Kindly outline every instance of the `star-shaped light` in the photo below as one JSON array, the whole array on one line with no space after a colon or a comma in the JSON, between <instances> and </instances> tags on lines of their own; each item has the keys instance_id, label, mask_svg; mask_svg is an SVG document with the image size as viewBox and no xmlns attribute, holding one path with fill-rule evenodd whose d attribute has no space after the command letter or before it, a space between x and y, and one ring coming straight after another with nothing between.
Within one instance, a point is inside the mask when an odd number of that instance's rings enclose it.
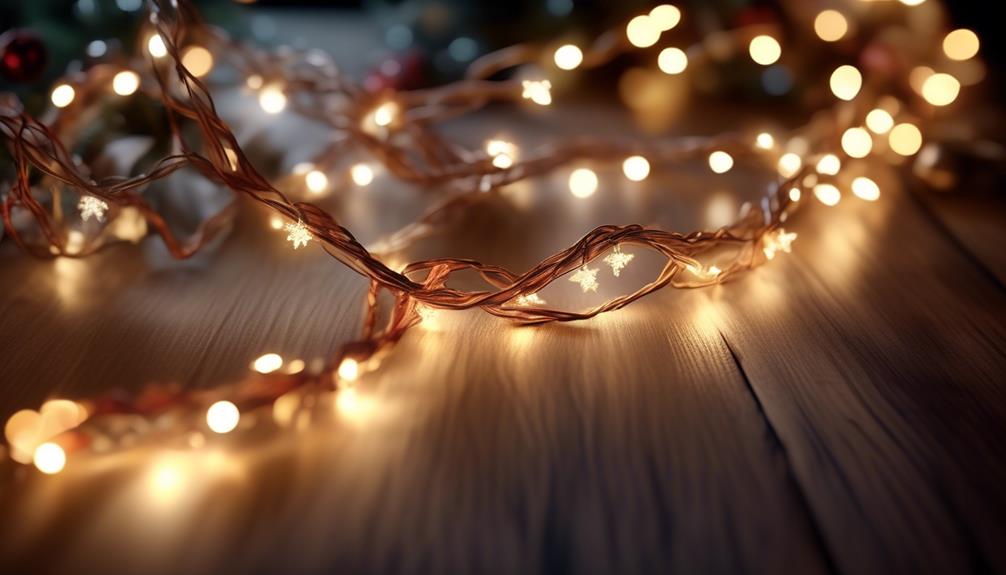
<instances>
[{"instance_id":1,"label":"star-shaped light","mask_svg":"<svg viewBox=\"0 0 1006 575\"><path fill-rule=\"evenodd\" d=\"M791 252L791 246L793 242L797 237L797 233L789 233L780 227L777 231L765 235L763 241L764 245L763 250L767 259L772 260L775 256L777 251L782 251L787 253Z\"/></svg>"},{"instance_id":2,"label":"star-shaped light","mask_svg":"<svg viewBox=\"0 0 1006 575\"><path fill-rule=\"evenodd\" d=\"M550 105L552 101L551 92L551 82L548 80L523 80L522 85L523 90L522 95L523 99L528 99L539 105L544 106Z\"/></svg>"},{"instance_id":3,"label":"star-shaped light","mask_svg":"<svg viewBox=\"0 0 1006 575\"><path fill-rule=\"evenodd\" d=\"M108 204L95 196L86 195L81 197L77 206L80 211L82 220L87 221L93 216L99 222L104 221L105 213L108 209Z\"/></svg>"},{"instance_id":4,"label":"star-shaped light","mask_svg":"<svg viewBox=\"0 0 1006 575\"><path fill-rule=\"evenodd\" d=\"M596 277L599 270L597 269L591 269L585 265L584 265L575 272L568 280L579 284L585 294L588 291L592 291L596 292L598 285Z\"/></svg>"},{"instance_id":5,"label":"star-shaped light","mask_svg":"<svg viewBox=\"0 0 1006 575\"><path fill-rule=\"evenodd\" d=\"M536 294L538 293L531 293L524 295L519 295L515 300L516 305L522 307L527 307L533 305L543 305L547 302Z\"/></svg>"},{"instance_id":6,"label":"star-shaped light","mask_svg":"<svg viewBox=\"0 0 1006 575\"><path fill-rule=\"evenodd\" d=\"M289 223L285 224L284 229L288 234L286 240L292 242L294 249L307 245L307 244L312 238L311 234L307 227L302 221L299 220L295 223Z\"/></svg>"},{"instance_id":7,"label":"star-shaped light","mask_svg":"<svg viewBox=\"0 0 1006 575\"><path fill-rule=\"evenodd\" d=\"M612 252L602 260L612 268L612 272L615 277L619 277L621 271L634 257L634 255L622 252L619 246L616 246Z\"/></svg>"}]
</instances>

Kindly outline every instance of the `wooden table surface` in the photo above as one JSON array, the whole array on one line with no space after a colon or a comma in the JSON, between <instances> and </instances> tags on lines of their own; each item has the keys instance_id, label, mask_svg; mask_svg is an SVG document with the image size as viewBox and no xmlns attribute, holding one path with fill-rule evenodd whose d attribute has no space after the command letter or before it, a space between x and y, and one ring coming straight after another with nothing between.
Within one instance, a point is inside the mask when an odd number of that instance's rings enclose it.
<instances>
[{"instance_id":1,"label":"wooden table surface","mask_svg":"<svg viewBox=\"0 0 1006 575\"><path fill-rule=\"evenodd\" d=\"M810 206L791 223L799 238L790 253L734 282L708 290L661 291L622 310L582 323L521 329L480 312L440 313L431 327L412 330L378 370L361 381L357 409L332 412L302 429L230 435L197 450L143 447L115 455L83 456L58 476L43 477L26 468L4 474L0 496L0 555L13 572L180 572L777 573L1006 572L1006 259L1006 202L991 182L937 194L911 182L905 171L873 165L884 196L873 205L849 198L836 207ZM110 249L86 260L35 261L0 243L0 417L52 397L78 397L165 380L203 388L232 381L265 351L311 360L358 334L365 282L315 247L293 251L260 210L243 204L235 231L216 249L184 263L168 260L156 239ZM515 187L477 207L451 230L409 251L408 257L470 256L521 270L600 223L652 223L683 230L711 225L765 188L758 171L740 169L719 177L695 165L655 175L643 185L626 185L614 166L599 168L602 189L588 201L571 198L561 175ZM491 112L450 128L474 145L500 131L527 145L582 128L586 116L598 132L625 135L627 119L614 112L573 107L542 118ZM415 217L425 198L381 175L367 190L344 190L325 200L340 220L369 242ZM264 134L252 119L240 133L289 167L309 139L294 121ZM640 253L626 278L602 277L601 298L633 285L655 262ZM560 285L554 299L580 306L591 302Z\"/></svg>"}]
</instances>

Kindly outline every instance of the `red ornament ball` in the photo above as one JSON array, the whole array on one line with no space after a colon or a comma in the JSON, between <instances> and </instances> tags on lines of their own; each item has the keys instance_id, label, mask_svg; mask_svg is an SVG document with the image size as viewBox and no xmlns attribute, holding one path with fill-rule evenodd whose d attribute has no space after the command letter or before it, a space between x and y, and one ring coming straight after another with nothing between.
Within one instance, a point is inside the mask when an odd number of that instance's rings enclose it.
<instances>
[{"instance_id":1,"label":"red ornament ball","mask_svg":"<svg viewBox=\"0 0 1006 575\"><path fill-rule=\"evenodd\" d=\"M0 36L0 76L7 81L18 83L25 83L34 81L40 78L45 70L48 57L46 46L40 37L34 33L23 30L11 30Z\"/></svg>"}]
</instances>

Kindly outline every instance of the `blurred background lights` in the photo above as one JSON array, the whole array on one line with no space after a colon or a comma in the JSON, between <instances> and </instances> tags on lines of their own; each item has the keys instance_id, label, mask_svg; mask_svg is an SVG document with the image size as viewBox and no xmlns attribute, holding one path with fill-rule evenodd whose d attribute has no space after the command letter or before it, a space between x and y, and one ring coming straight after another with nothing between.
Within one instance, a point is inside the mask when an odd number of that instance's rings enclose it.
<instances>
[{"instance_id":1,"label":"blurred background lights","mask_svg":"<svg viewBox=\"0 0 1006 575\"><path fill-rule=\"evenodd\" d=\"M915 125L908 123L903 123L895 126L889 133L889 144L892 150L896 153L903 156L911 156L918 152L922 145L922 135L919 129Z\"/></svg>"},{"instance_id":2,"label":"blurred background lights","mask_svg":"<svg viewBox=\"0 0 1006 575\"><path fill-rule=\"evenodd\" d=\"M362 187L368 186L374 180L374 174L373 170L369 165L362 163L353 165L350 171L351 178L356 185Z\"/></svg>"},{"instance_id":3,"label":"blurred background lights","mask_svg":"<svg viewBox=\"0 0 1006 575\"><path fill-rule=\"evenodd\" d=\"M278 114L286 108L287 99L281 88L275 85L268 85L263 88L259 94L258 99L260 107L268 114Z\"/></svg>"},{"instance_id":4,"label":"blurred background lights","mask_svg":"<svg viewBox=\"0 0 1006 575\"><path fill-rule=\"evenodd\" d=\"M191 46L184 51L182 57L182 64L188 69L190 73L197 77L202 77L209 73L212 69L214 62L212 54L207 49L200 46Z\"/></svg>"},{"instance_id":5,"label":"blurred background lights","mask_svg":"<svg viewBox=\"0 0 1006 575\"><path fill-rule=\"evenodd\" d=\"M55 474L60 472L65 467L66 457L64 450L61 446L53 442L47 442L41 444L35 449L33 457L33 462L37 469L46 474Z\"/></svg>"},{"instance_id":6,"label":"blurred background lights","mask_svg":"<svg viewBox=\"0 0 1006 575\"><path fill-rule=\"evenodd\" d=\"M756 63L767 66L772 64L779 60L781 56L781 47L778 41L773 37L766 35L759 35L752 39L749 45L749 52L751 57Z\"/></svg>"},{"instance_id":7,"label":"blurred background lights","mask_svg":"<svg viewBox=\"0 0 1006 575\"><path fill-rule=\"evenodd\" d=\"M687 55L680 48L671 47L663 49L659 54L658 59L658 66L662 72L671 75L679 74L687 68L688 62Z\"/></svg>"},{"instance_id":8,"label":"blurred background lights","mask_svg":"<svg viewBox=\"0 0 1006 575\"><path fill-rule=\"evenodd\" d=\"M653 24L662 32L673 29L681 21L681 11L675 6L668 4L663 4L655 7L650 11L649 16Z\"/></svg>"},{"instance_id":9,"label":"blurred background lights","mask_svg":"<svg viewBox=\"0 0 1006 575\"><path fill-rule=\"evenodd\" d=\"M214 432L220 434L225 434L235 429L240 419L240 413L236 405L229 401L223 400L211 405L207 411L206 416L207 426Z\"/></svg>"},{"instance_id":10,"label":"blurred background lights","mask_svg":"<svg viewBox=\"0 0 1006 575\"><path fill-rule=\"evenodd\" d=\"M398 107L396 103L392 102L385 102L376 109L373 114L373 120L376 125L382 127L387 127L393 123L398 113Z\"/></svg>"},{"instance_id":11,"label":"blurred background lights","mask_svg":"<svg viewBox=\"0 0 1006 575\"><path fill-rule=\"evenodd\" d=\"M771 134L766 132L761 132L756 137L756 146L761 149L766 150L771 149L775 143L774 138Z\"/></svg>"},{"instance_id":12,"label":"blurred background lights","mask_svg":"<svg viewBox=\"0 0 1006 575\"><path fill-rule=\"evenodd\" d=\"M662 31L657 24L648 15L640 15L631 19L627 25L626 30L626 34L629 41L632 45L638 48L647 48L654 45L658 40Z\"/></svg>"},{"instance_id":13,"label":"blurred background lights","mask_svg":"<svg viewBox=\"0 0 1006 575\"><path fill-rule=\"evenodd\" d=\"M140 79L138 75L134 72L126 70L118 73L113 77L113 91L120 96L127 96L133 94L139 88Z\"/></svg>"},{"instance_id":14,"label":"blurred background lights","mask_svg":"<svg viewBox=\"0 0 1006 575\"><path fill-rule=\"evenodd\" d=\"M815 19L814 24L814 28L815 32L819 38L827 42L834 42L839 40L847 34L849 26L846 17L840 12L829 9L819 13Z\"/></svg>"},{"instance_id":15,"label":"blurred background lights","mask_svg":"<svg viewBox=\"0 0 1006 575\"><path fill-rule=\"evenodd\" d=\"M816 165L816 170L819 174L828 175L837 175L841 168L841 162L837 156L833 154L826 154L820 158Z\"/></svg>"},{"instance_id":16,"label":"blurred background lights","mask_svg":"<svg viewBox=\"0 0 1006 575\"><path fill-rule=\"evenodd\" d=\"M890 131L894 124L894 120L890 113L882 109L878 108L869 112L866 117L866 126L872 131L877 134L885 134Z\"/></svg>"},{"instance_id":17,"label":"blurred background lights","mask_svg":"<svg viewBox=\"0 0 1006 575\"><path fill-rule=\"evenodd\" d=\"M708 158L708 163L712 171L718 174L722 174L728 172L733 167L734 161L731 155L723 151L713 151Z\"/></svg>"},{"instance_id":18,"label":"blurred background lights","mask_svg":"<svg viewBox=\"0 0 1006 575\"><path fill-rule=\"evenodd\" d=\"M575 197L582 198L586 198L592 196L596 191L598 187L598 179L596 175L592 170L585 168L580 168L573 171L569 177L568 184L570 191Z\"/></svg>"},{"instance_id":19,"label":"blurred background lights","mask_svg":"<svg viewBox=\"0 0 1006 575\"><path fill-rule=\"evenodd\" d=\"M359 375L359 364L357 360L347 357L342 360L337 371L338 377L342 380L350 382L355 381Z\"/></svg>"},{"instance_id":20,"label":"blurred background lights","mask_svg":"<svg viewBox=\"0 0 1006 575\"><path fill-rule=\"evenodd\" d=\"M935 106L945 106L950 104L955 101L959 93L961 87L959 81L954 77L945 73L936 73L929 76L923 83L921 92L924 99L929 103Z\"/></svg>"},{"instance_id":21,"label":"blurred background lights","mask_svg":"<svg viewBox=\"0 0 1006 575\"><path fill-rule=\"evenodd\" d=\"M858 127L847 129L843 134L841 142L842 148L846 154L853 158L863 158L870 154L872 150L873 144L872 138L866 129Z\"/></svg>"},{"instance_id":22,"label":"blurred background lights","mask_svg":"<svg viewBox=\"0 0 1006 575\"><path fill-rule=\"evenodd\" d=\"M75 96L75 92L74 88L67 84L60 84L51 92L51 100L54 105L59 108L63 108L69 105L73 100Z\"/></svg>"},{"instance_id":23,"label":"blurred background lights","mask_svg":"<svg viewBox=\"0 0 1006 575\"><path fill-rule=\"evenodd\" d=\"M844 65L837 68L832 74L830 78L830 86L834 95L840 99L850 101L854 99L858 94L862 85L862 76L859 70L853 66L849 65Z\"/></svg>"},{"instance_id":24,"label":"blurred background lights","mask_svg":"<svg viewBox=\"0 0 1006 575\"><path fill-rule=\"evenodd\" d=\"M650 174L650 164L644 157L636 155L628 158L623 162L623 172L627 179L638 182L643 180Z\"/></svg>"},{"instance_id":25,"label":"blurred background lights","mask_svg":"<svg viewBox=\"0 0 1006 575\"><path fill-rule=\"evenodd\" d=\"M822 203L828 206L835 206L841 201L841 193L836 186L829 184L817 184L813 189L815 197Z\"/></svg>"},{"instance_id":26,"label":"blurred background lights","mask_svg":"<svg viewBox=\"0 0 1006 575\"><path fill-rule=\"evenodd\" d=\"M305 183L309 191L319 194L325 191L328 186L328 178L324 173L318 170L310 170L305 176Z\"/></svg>"},{"instance_id":27,"label":"blurred background lights","mask_svg":"<svg viewBox=\"0 0 1006 575\"><path fill-rule=\"evenodd\" d=\"M162 37L158 34L155 33L150 36L147 43L147 49L150 55L155 58L161 58L167 55L167 49Z\"/></svg>"},{"instance_id":28,"label":"blurred background lights","mask_svg":"<svg viewBox=\"0 0 1006 575\"><path fill-rule=\"evenodd\" d=\"M554 63L560 68L564 70L572 70L578 67L582 62L583 58L583 54L579 47L571 44L566 44L555 50L554 57Z\"/></svg>"},{"instance_id":29,"label":"blurred background lights","mask_svg":"<svg viewBox=\"0 0 1006 575\"><path fill-rule=\"evenodd\" d=\"M283 360L280 355L273 353L268 353L261 356L254 361L252 366L254 370L260 373L265 374L271 373L279 369L283 365Z\"/></svg>"},{"instance_id":30,"label":"blurred background lights","mask_svg":"<svg viewBox=\"0 0 1006 575\"><path fill-rule=\"evenodd\" d=\"M880 191L879 187L872 179L865 177L858 177L853 180L851 186L852 190L855 195L860 198L867 201L876 201L880 195Z\"/></svg>"},{"instance_id":31,"label":"blurred background lights","mask_svg":"<svg viewBox=\"0 0 1006 575\"><path fill-rule=\"evenodd\" d=\"M780 157L777 168L781 176L788 178L794 176L801 168L803 163L801 157L795 153L789 152Z\"/></svg>"},{"instance_id":32,"label":"blurred background lights","mask_svg":"<svg viewBox=\"0 0 1006 575\"><path fill-rule=\"evenodd\" d=\"M951 32L944 38L943 45L943 51L949 59L960 61L967 60L974 57L978 52L980 48L980 42L978 36L972 31L968 29L958 29Z\"/></svg>"}]
</instances>

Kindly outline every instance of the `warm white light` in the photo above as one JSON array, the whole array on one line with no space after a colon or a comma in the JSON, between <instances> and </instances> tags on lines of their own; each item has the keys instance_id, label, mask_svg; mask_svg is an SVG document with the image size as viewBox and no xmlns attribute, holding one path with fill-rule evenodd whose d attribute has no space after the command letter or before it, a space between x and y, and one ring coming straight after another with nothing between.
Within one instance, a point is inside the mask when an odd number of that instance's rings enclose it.
<instances>
[{"instance_id":1,"label":"warm white light","mask_svg":"<svg viewBox=\"0 0 1006 575\"><path fill-rule=\"evenodd\" d=\"M922 86L922 95L926 101L935 106L945 106L950 104L955 101L959 94L960 88L960 83L954 76L944 73L935 73L928 77L924 82Z\"/></svg>"},{"instance_id":2,"label":"warm white light","mask_svg":"<svg viewBox=\"0 0 1006 575\"><path fill-rule=\"evenodd\" d=\"M211 405L207 411L206 418L208 427L214 432L220 434L225 434L233 430L237 427L240 417L240 413L236 405L229 401L223 400Z\"/></svg>"},{"instance_id":3,"label":"warm white light","mask_svg":"<svg viewBox=\"0 0 1006 575\"><path fill-rule=\"evenodd\" d=\"M569 188L572 194L579 198L586 198L594 194L598 187L598 179L596 175L592 170L585 168L580 168L575 170L570 174L568 182Z\"/></svg>"},{"instance_id":4,"label":"warm white light","mask_svg":"<svg viewBox=\"0 0 1006 575\"><path fill-rule=\"evenodd\" d=\"M951 32L944 38L943 45L943 50L949 59L960 61L967 60L974 57L978 52L980 48L979 36L969 29L958 29Z\"/></svg>"},{"instance_id":5,"label":"warm white light","mask_svg":"<svg viewBox=\"0 0 1006 575\"><path fill-rule=\"evenodd\" d=\"M261 356L254 361L252 366L255 371L263 374L267 374L279 370L283 363L283 359L280 355L273 353L268 353Z\"/></svg>"},{"instance_id":6,"label":"warm white light","mask_svg":"<svg viewBox=\"0 0 1006 575\"><path fill-rule=\"evenodd\" d=\"M359 362L352 358L347 357L342 360L337 370L338 376L341 380L351 382L356 380L359 376Z\"/></svg>"},{"instance_id":7,"label":"warm white light","mask_svg":"<svg viewBox=\"0 0 1006 575\"><path fill-rule=\"evenodd\" d=\"M177 466L169 463L161 463L151 472L150 479L150 484L152 489L157 496L162 497L170 496L177 493L182 482L182 475Z\"/></svg>"},{"instance_id":8,"label":"warm white light","mask_svg":"<svg viewBox=\"0 0 1006 575\"><path fill-rule=\"evenodd\" d=\"M849 26L846 17L840 12L831 9L820 12L814 20L814 29L819 38L828 42L834 42L839 40L847 34Z\"/></svg>"},{"instance_id":9,"label":"warm white light","mask_svg":"<svg viewBox=\"0 0 1006 575\"><path fill-rule=\"evenodd\" d=\"M51 100L54 105L59 108L63 108L69 105L73 100L75 96L75 91L73 87L67 84L60 84L54 88L51 94Z\"/></svg>"},{"instance_id":10,"label":"warm white light","mask_svg":"<svg viewBox=\"0 0 1006 575\"><path fill-rule=\"evenodd\" d=\"M134 72L128 70L117 73L113 78L112 88L115 93L121 96L127 96L133 94L138 89L140 81L139 76Z\"/></svg>"},{"instance_id":11,"label":"warm white light","mask_svg":"<svg viewBox=\"0 0 1006 575\"><path fill-rule=\"evenodd\" d=\"M872 150L873 143L872 138L866 129L858 127L847 129L843 134L841 142L842 147L846 154L853 158L865 158Z\"/></svg>"},{"instance_id":12,"label":"warm white light","mask_svg":"<svg viewBox=\"0 0 1006 575\"><path fill-rule=\"evenodd\" d=\"M398 105L394 102L385 102L376 109L373 114L373 120L376 125L382 127L386 127L392 124L398 114Z\"/></svg>"},{"instance_id":13,"label":"warm white light","mask_svg":"<svg viewBox=\"0 0 1006 575\"><path fill-rule=\"evenodd\" d=\"M65 452L61 446L52 442L46 442L38 446L35 450L33 456L33 462L37 469L46 474L55 474L60 472L65 467L66 459Z\"/></svg>"},{"instance_id":14,"label":"warm white light","mask_svg":"<svg viewBox=\"0 0 1006 575\"><path fill-rule=\"evenodd\" d=\"M834 206L838 204L841 199L841 193L834 185L828 184L817 184L813 189L815 195L820 202L828 206Z\"/></svg>"},{"instance_id":15,"label":"warm white light","mask_svg":"<svg viewBox=\"0 0 1006 575\"><path fill-rule=\"evenodd\" d=\"M288 223L284 225L284 229L288 234L286 240L292 243L293 247L295 250L307 245L312 238L310 231L302 221L299 220L295 223Z\"/></svg>"},{"instance_id":16,"label":"warm white light","mask_svg":"<svg viewBox=\"0 0 1006 575\"><path fill-rule=\"evenodd\" d=\"M253 74L248 76L246 80L246 86L251 89L256 90L260 89L263 85L264 81L261 75Z\"/></svg>"},{"instance_id":17,"label":"warm white light","mask_svg":"<svg viewBox=\"0 0 1006 575\"><path fill-rule=\"evenodd\" d=\"M787 153L780 157L777 167L779 174L784 177L787 178L794 176L802 167L802 160L800 156L791 152L792 153Z\"/></svg>"},{"instance_id":18,"label":"warm white light","mask_svg":"<svg viewBox=\"0 0 1006 575\"><path fill-rule=\"evenodd\" d=\"M279 114L285 109L287 102L286 96L280 87L276 85L268 85L261 89L258 98L260 107L268 114Z\"/></svg>"},{"instance_id":19,"label":"warm white light","mask_svg":"<svg viewBox=\"0 0 1006 575\"><path fill-rule=\"evenodd\" d=\"M550 105L552 101L551 92L551 82L547 80L524 80L522 83L522 98L530 100L539 105L544 106Z\"/></svg>"},{"instance_id":20,"label":"warm white light","mask_svg":"<svg viewBox=\"0 0 1006 575\"><path fill-rule=\"evenodd\" d=\"M275 230L279 230L283 228L283 220L279 217L274 215L270 217L270 227Z\"/></svg>"},{"instance_id":21,"label":"warm white light","mask_svg":"<svg viewBox=\"0 0 1006 575\"><path fill-rule=\"evenodd\" d=\"M749 52L751 57L756 63L767 66L772 64L779 60L781 56L781 47L778 41L773 37L766 35L759 35L752 39L749 45Z\"/></svg>"},{"instance_id":22,"label":"warm white light","mask_svg":"<svg viewBox=\"0 0 1006 575\"><path fill-rule=\"evenodd\" d=\"M105 214L109 207L107 203L99 198L89 195L82 195L77 206L83 221L87 221L92 218L100 222L104 220Z\"/></svg>"},{"instance_id":23,"label":"warm white light","mask_svg":"<svg viewBox=\"0 0 1006 575\"><path fill-rule=\"evenodd\" d=\"M640 48L647 48L654 45L658 40L662 31L656 22L646 15L640 15L631 19L627 25L626 30L626 34L629 41L633 46Z\"/></svg>"},{"instance_id":24,"label":"warm white light","mask_svg":"<svg viewBox=\"0 0 1006 575\"><path fill-rule=\"evenodd\" d=\"M493 139L486 142L485 148L487 153L492 159L492 165L500 169L507 169L512 166L517 155L517 147L513 143L498 139Z\"/></svg>"},{"instance_id":25,"label":"warm white light","mask_svg":"<svg viewBox=\"0 0 1006 575\"><path fill-rule=\"evenodd\" d=\"M890 131L894 124L894 120L890 113L883 109L877 108L868 113L865 120L868 128L876 134L885 134Z\"/></svg>"},{"instance_id":26,"label":"warm white light","mask_svg":"<svg viewBox=\"0 0 1006 575\"><path fill-rule=\"evenodd\" d=\"M373 170L369 165L362 163L353 165L350 171L351 178L356 185L362 187L368 186L374 180L374 174Z\"/></svg>"},{"instance_id":27,"label":"warm white light","mask_svg":"<svg viewBox=\"0 0 1006 575\"><path fill-rule=\"evenodd\" d=\"M686 53L679 48L671 47L662 50L658 56L658 67L663 72L670 75L674 75L679 74L685 70L688 65L688 61Z\"/></svg>"},{"instance_id":28,"label":"warm white light","mask_svg":"<svg viewBox=\"0 0 1006 575\"><path fill-rule=\"evenodd\" d=\"M802 191L798 188L794 187L789 190L789 196L790 200L794 202L798 202L802 196Z\"/></svg>"},{"instance_id":29,"label":"warm white light","mask_svg":"<svg viewBox=\"0 0 1006 575\"><path fill-rule=\"evenodd\" d=\"M636 155L628 158L622 164L623 172L627 179L638 182L646 179L650 172L650 165L647 159L641 156Z\"/></svg>"},{"instance_id":30,"label":"warm white light","mask_svg":"<svg viewBox=\"0 0 1006 575\"><path fill-rule=\"evenodd\" d=\"M862 76L859 70L853 66L849 65L843 65L836 69L832 74L830 78L830 86L834 95L840 99L850 101L857 96L862 86Z\"/></svg>"},{"instance_id":31,"label":"warm white light","mask_svg":"<svg viewBox=\"0 0 1006 575\"><path fill-rule=\"evenodd\" d=\"M926 1L924 0L900 0L900 1L903 5L910 6L916 6L920 5Z\"/></svg>"},{"instance_id":32,"label":"warm white light","mask_svg":"<svg viewBox=\"0 0 1006 575\"><path fill-rule=\"evenodd\" d=\"M727 172L733 168L734 161L731 155L723 151L713 151L708 158L708 163L712 171L718 174L722 174Z\"/></svg>"},{"instance_id":33,"label":"warm white light","mask_svg":"<svg viewBox=\"0 0 1006 575\"><path fill-rule=\"evenodd\" d=\"M555 64L560 68L566 70L573 70L581 64L583 59L583 54L580 48L571 44L566 44L555 50L554 57Z\"/></svg>"},{"instance_id":34,"label":"warm white light","mask_svg":"<svg viewBox=\"0 0 1006 575\"><path fill-rule=\"evenodd\" d=\"M816 166L816 170L819 174L828 175L837 175L841 168L841 163L838 157L833 154L826 154L820 158Z\"/></svg>"},{"instance_id":35,"label":"warm white light","mask_svg":"<svg viewBox=\"0 0 1006 575\"><path fill-rule=\"evenodd\" d=\"M206 49L200 46L191 46L184 51L182 58L182 63L187 70L193 75L197 77L203 77L211 71L214 64L214 60L212 54Z\"/></svg>"},{"instance_id":36,"label":"warm white light","mask_svg":"<svg viewBox=\"0 0 1006 575\"><path fill-rule=\"evenodd\" d=\"M588 291L596 292L599 285L596 278L597 274L599 270L596 268L590 268L585 265L578 269L568 278L570 282L578 283L585 294Z\"/></svg>"},{"instance_id":37,"label":"warm white light","mask_svg":"<svg viewBox=\"0 0 1006 575\"><path fill-rule=\"evenodd\" d=\"M903 156L911 156L918 152L922 145L922 135L919 129L912 124L908 123L897 124L890 132L889 137L889 144L892 150L896 153Z\"/></svg>"},{"instance_id":38,"label":"warm white light","mask_svg":"<svg viewBox=\"0 0 1006 575\"><path fill-rule=\"evenodd\" d=\"M909 73L909 83L913 90L921 94L924 85L927 79L935 73L935 70L928 66L915 66Z\"/></svg>"},{"instance_id":39,"label":"warm white light","mask_svg":"<svg viewBox=\"0 0 1006 575\"><path fill-rule=\"evenodd\" d=\"M150 55L155 58L160 58L167 55L167 49L162 37L158 34L155 33L149 37L147 44L147 49Z\"/></svg>"},{"instance_id":40,"label":"warm white light","mask_svg":"<svg viewBox=\"0 0 1006 575\"><path fill-rule=\"evenodd\" d=\"M329 183L328 178L324 173L318 170L310 170L305 176L305 183L308 189L309 190L317 194L324 192L327 188Z\"/></svg>"},{"instance_id":41,"label":"warm white light","mask_svg":"<svg viewBox=\"0 0 1006 575\"><path fill-rule=\"evenodd\" d=\"M867 201L876 201L880 195L880 190L878 185L872 180L866 177L858 177L853 180L851 187L854 194L860 198Z\"/></svg>"},{"instance_id":42,"label":"warm white light","mask_svg":"<svg viewBox=\"0 0 1006 575\"><path fill-rule=\"evenodd\" d=\"M655 7L650 11L649 16L653 24L662 32L673 29L681 21L681 11L675 6L668 4L663 4Z\"/></svg>"},{"instance_id":43,"label":"warm white light","mask_svg":"<svg viewBox=\"0 0 1006 575\"><path fill-rule=\"evenodd\" d=\"M756 140L756 146L761 149L767 150L773 148L775 144L774 138L771 134L766 132L762 132L757 135Z\"/></svg>"}]
</instances>

